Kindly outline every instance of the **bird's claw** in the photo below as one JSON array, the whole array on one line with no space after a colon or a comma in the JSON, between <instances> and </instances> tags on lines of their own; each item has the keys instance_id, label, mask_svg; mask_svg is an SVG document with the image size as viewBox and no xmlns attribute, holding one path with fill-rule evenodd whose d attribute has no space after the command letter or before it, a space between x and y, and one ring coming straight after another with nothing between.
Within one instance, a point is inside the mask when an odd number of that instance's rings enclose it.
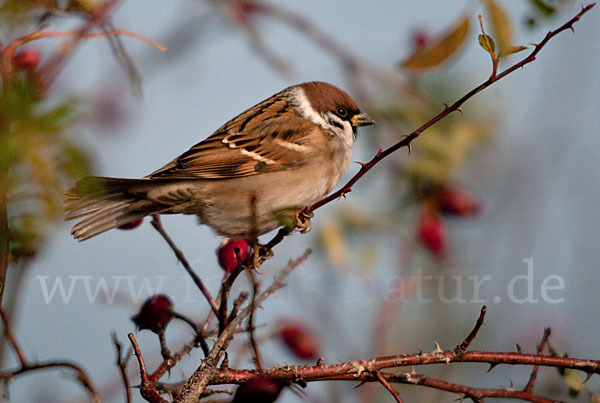
<instances>
[{"instance_id":1,"label":"bird's claw","mask_svg":"<svg viewBox=\"0 0 600 403\"><path fill-rule=\"evenodd\" d=\"M309 212L304 209L302 209L295 214L295 230L296 230L302 233L306 233L310 231L312 226L310 219L315 215L311 212Z\"/></svg>"}]
</instances>

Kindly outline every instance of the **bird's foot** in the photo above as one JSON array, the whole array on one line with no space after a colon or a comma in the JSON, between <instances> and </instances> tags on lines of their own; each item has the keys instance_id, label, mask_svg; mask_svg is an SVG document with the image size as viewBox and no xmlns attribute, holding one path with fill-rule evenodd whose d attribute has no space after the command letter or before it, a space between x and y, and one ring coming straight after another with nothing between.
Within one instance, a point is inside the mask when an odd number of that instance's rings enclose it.
<instances>
[{"instance_id":1,"label":"bird's foot","mask_svg":"<svg viewBox=\"0 0 600 403\"><path fill-rule=\"evenodd\" d=\"M296 230L302 233L306 233L310 231L312 226L310 221L314 214L306 209L303 209L298 211L295 215L295 230Z\"/></svg>"}]
</instances>

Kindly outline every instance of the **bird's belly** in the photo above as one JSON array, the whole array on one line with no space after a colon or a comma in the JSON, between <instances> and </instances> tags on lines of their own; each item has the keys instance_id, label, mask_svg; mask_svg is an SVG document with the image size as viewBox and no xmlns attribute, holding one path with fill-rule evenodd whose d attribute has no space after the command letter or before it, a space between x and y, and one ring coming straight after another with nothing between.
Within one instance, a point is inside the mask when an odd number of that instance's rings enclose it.
<instances>
[{"instance_id":1,"label":"bird's belly","mask_svg":"<svg viewBox=\"0 0 600 403\"><path fill-rule=\"evenodd\" d=\"M202 223L208 225L222 235L238 238L246 238L254 234L260 235L270 231L282 225L281 216L281 211L292 212L318 201L330 191L337 181L322 165L321 167L306 167L293 171L265 173L251 177L205 182L198 194L198 204L203 206L196 211Z\"/></svg>"}]
</instances>

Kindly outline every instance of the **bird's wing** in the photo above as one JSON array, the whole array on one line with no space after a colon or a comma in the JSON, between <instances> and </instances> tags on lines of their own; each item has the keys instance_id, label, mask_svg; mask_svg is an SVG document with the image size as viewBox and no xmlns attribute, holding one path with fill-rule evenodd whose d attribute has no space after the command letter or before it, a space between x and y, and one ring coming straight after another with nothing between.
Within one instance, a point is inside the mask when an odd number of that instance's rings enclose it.
<instances>
[{"instance_id":1,"label":"bird's wing","mask_svg":"<svg viewBox=\"0 0 600 403\"><path fill-rule=\"evenodd\" d=\"M227 179L255 175L261 173L296 169L306 164L313 152L317 151L321 142L319 140L321 128L306 119L296 116L289 117L284 115L254 123L252 115L244 121L240 121L239 117L229 122L216 132L162 168L150 174L147 178Z\"/></svg>"}]
</instances>

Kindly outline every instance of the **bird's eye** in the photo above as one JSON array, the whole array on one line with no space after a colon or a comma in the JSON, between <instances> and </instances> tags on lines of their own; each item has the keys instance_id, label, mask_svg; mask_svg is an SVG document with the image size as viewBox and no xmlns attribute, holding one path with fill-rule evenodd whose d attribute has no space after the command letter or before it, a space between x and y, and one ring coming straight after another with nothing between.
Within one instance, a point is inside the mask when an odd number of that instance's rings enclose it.
<instances>
[{"instance_id":1,"label":"bird's eye","mask_svg":"<svg viewBox=\"0 0 600 403\"><path fill-rule=\"evenodd\" d=\"M341 118L346 118L348 115L348 111L346 108L342 107L338 107L336 111L336 114Z\"/></svg>"}]
</instances>

